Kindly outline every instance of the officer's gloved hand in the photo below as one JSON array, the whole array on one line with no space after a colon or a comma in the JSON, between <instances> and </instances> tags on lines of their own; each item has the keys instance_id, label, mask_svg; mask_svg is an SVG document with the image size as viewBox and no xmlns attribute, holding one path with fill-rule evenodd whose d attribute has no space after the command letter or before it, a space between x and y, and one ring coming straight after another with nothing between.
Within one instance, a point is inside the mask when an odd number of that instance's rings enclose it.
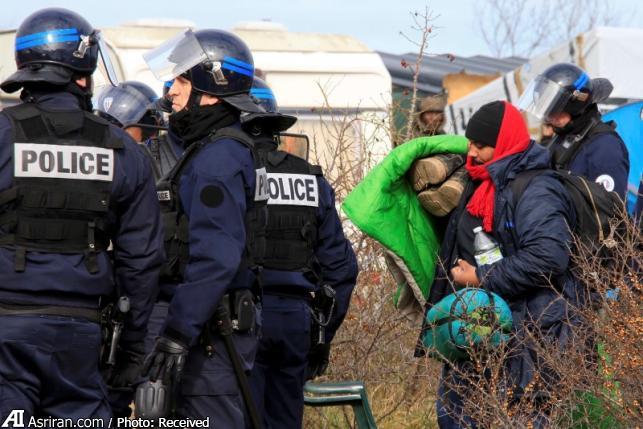
<instances>
[{"instance_id":1,"label":"officer's gloved hand","mask_svg":"<svg viewBox=\"0 0 643 429\"><path fill-rule=\"evenodd\" d=\"M139 342L125 343L120 344L116 357L116 365L110 370L106 380L107 385L114 388L126 388L131 387L140 381L141 372L145 356L144 345L142 341Z\"/></svg>"},{"instance_id":2,"label":"officer's gloved hand","mask_svg":"<svg viewBox=\"0 0 643 429\"><path fill-rule=\"evenodd\" d=\"M329 363L330 343L320 344L311 347L311 349L308 355L308 364L306 372L306 380L311 380L322 375L326 372Z\"/></svg>"},{"instance_id":3,"label":"officer's gloved hand","mask_svg":"<svg viewBox=\"0 0 643 429\"><path fill-rule=\"evenodd\" d=\"M147 358L143 370L144 375L153 382L161 378L166 386L172 383L179 384L188 351L187 346L175 340L170 339L166 337L159 337L151 354Z\"/></svg>"}]
</instances>

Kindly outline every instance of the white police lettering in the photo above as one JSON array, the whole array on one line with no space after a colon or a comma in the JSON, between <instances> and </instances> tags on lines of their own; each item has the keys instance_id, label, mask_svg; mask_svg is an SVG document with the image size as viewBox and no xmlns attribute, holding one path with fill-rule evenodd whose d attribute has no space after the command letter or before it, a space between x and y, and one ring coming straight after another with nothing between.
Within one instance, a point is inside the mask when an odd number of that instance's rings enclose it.
<instances>
[{"instance_id":1,"label":"white police lettering","mask_svg":"<svg viewBox=\"0 0 643 429\"><path fill-rule=\"evenodd\" d=\"M170 201L171 199L171 195L169 190L165 190L161 191L157 191L157 197L158 201Z\"/></svg>"},{"instance_id":2,"label":"white police lettering","mask_svg":"<svg viewBox=\"0 0 643 429\"><path fill-rule=\"evenodd\" d=\"M615 186L615 182L613 178L609 175L605 174L598 176L595 181L597 183L601 184L607 191L611 192L614 190Z\"/></svg>"},{"instance_id":3,"label":"white police lettering","mask_svg":"<svg viewBox=\"0 0 643 429\"><path fill-rule=\"evenodd\" d=\"M255 196L254 201L265 201L269 199L268 190L268 184L267 173L265 167L255 170L256 174L255 189Z\"/></svg>"},{"instance_id":4,"label":"white police lettering","mask_svg":"<svg viewBox=\"0 0 643 429\"><path fill-rule=\"evenodd\" d=\"M82 146L37 144L31 143L14 143L14 177L30 177L87 180L112 181L114 166L114 153L112 149Z\"/></svg>"},{"instance_id":5,"label":"white police lettering","mask_svg":"<svg viewBox=\"0 0 643 429\"><path fill-rule=\"evenodd\" d=\"M317 180L314 175L273 173L268 173L268 185L269 199L268 204L275 205L293 205L319 207L319 197Z\"/></svg>"}]
</instances>

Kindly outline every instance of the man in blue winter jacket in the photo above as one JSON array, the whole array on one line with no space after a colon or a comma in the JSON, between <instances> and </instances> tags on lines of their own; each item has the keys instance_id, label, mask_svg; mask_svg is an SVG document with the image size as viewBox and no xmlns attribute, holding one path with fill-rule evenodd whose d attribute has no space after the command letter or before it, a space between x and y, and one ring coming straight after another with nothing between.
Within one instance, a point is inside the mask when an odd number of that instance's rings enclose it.
<instances>
[{"instance_id":1,"label":"man in blue winter jacket","mask_svg":"<svg viewBox=\"0 0 643 429\"><path fill-rule=\"evenodd\" d=\"M519 107L554 127L555 136L548 145L551 152L553 167L580 175L601 184L609 191L614 191L625 199L630 166L628 150L616 130L613 122L603 123L597 104L607 99L613 88L609 80L602 78L590 79L586 73L574 64L560 63L550 67L532 81L519 100Z\"/></svg>"},{"instance_id":2,"label":"man in blue winter jacket","mask_svg":"<svg viewBox=\"0 0 643 429\"><path fill-rule=\"evenodd\" d=\"M534 427L544 427L547 421L547 410L538 408L539 398L545 398L556 386L556 375L539 360L537 351L524 342L528 332L535 332L545 340L563 348L569 339L574 318L572 308L582 304L583 290L569 271L570 226L575 223L575 212L562 184L550 174L542 173L532 180L514 207L510 183L520 173L530 170L548 168L551 157L546 149L531 141L525 124L517 109L507 102L496 101L482 106L470 119L466 131L470 143L466 167L470 177L458 208L451 214L440 252L440 261L428 301L430 306L463 286L481 287L497 294L508 303L512 311L515 337L507 347L511 350L504 363L504 378L499 383L512 392L509 403L525 398L535 405L533 421ZM476 420L465 412L467 379L463 374L476 372L469 361L445 364L437 401L439 428L477 427ZM480 226L499 244L503 258L492 265L476 266L473 229ZM537 372L540 382L531 385Z\"/></svg>"},{"instance_id":3,"label":"man in blue winter jacket","mask_svg":"<svg viewBox=\"0 0 643 429\"><path fill-rule=\"evenodd\" d=\"M26 18L16 32L16 59L18 70L0 85L5 92L21 90L21 104L3 109L0 119L0 422L15 422L12 410L24 410L23 418L46 416L75 419L98 418L107 421L112 415L107 400L105 383L99 371L99 357L101 353L100 304L102 300L116 295L128 298L130 303L108 384L118 388L131 388L139 377L143 361L143 339L157 285L158 274L163 255L159 209L149 161L125 132L91 114L91 80L100 55L106 59L99 33L82 17L66 9L43 9ZM111 243L113 259L106 253Z\"/></svg>"}]
</instances>

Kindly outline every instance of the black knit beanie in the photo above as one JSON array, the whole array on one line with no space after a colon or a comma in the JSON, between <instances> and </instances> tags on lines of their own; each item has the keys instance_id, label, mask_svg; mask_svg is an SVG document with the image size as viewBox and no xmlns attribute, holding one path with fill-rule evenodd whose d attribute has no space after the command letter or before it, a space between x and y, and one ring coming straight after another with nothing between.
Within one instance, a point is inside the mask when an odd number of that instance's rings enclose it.
<instances>
[{"instance_id":1,"label":"black knit beanie","mask_svg":"<svg viewBox=\"0 0 643 429\"><path fill-rule=\"evenodd\" d=\"M495 101L484 105L477 111L473 114L468 123L466 128L465 135L468 139L484 146L488 146L495 147L505 110L505 102L501 101Z\"/></svg>"}]
</instances>

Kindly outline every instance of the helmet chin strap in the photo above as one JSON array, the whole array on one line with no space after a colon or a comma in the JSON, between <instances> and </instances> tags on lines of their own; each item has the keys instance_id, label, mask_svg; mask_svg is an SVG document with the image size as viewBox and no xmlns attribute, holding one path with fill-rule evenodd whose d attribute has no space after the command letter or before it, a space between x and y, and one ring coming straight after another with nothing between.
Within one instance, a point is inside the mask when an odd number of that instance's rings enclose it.
<instances>
[{"instance_id":1,"label":"helmet chin strap","mask_svg":"<svg viewBox=\"0 0 643 429\"><path fill-rule=\"evenodd\" d=\"M574 114L569 113L571 117L570 121L562 127L556 127L552 125L552 128L557 135L565 135L573 130L578 119L585 113L586 109L584 109L578 113Z\"/></svg>"},{"instance_id":2,"label":"helmet chin strap","mask_svg":"<svg viewBox=\"0 0 643 429\"><path fill-rule=\"evenodd\" d=\"M194 89L192 83L192 88L187 102L184 110L195 110L199 108L202 96L202 94ZM182 76L191 82L193 82L192 75L191 71L187 71L180 76Z\"/></svg>"},{"instance_id":3,"label":"helmet chin strap","mask_svg":"<svg viewBox=\"0 0 643 429\"><path fill-rule=\"evenodd\" d=\"M192 89L188 100L188 101L186 105L186 108L190 110L195 110L199 108L202 97L202 94L193 90Z\"/></svg>"},{"instance_id":4,"label":"helmet chin strap","mask_svg":"<svg viewBox=\"0 0 643 429\"><path fill-rule=\"evenodd\" d=\"M576 118L572 118L565 126L561 127L556 127L552 126L552 128L557 135L565 135L569 133L574 127L574 122Z\"/></svg>"}]
</instances>

